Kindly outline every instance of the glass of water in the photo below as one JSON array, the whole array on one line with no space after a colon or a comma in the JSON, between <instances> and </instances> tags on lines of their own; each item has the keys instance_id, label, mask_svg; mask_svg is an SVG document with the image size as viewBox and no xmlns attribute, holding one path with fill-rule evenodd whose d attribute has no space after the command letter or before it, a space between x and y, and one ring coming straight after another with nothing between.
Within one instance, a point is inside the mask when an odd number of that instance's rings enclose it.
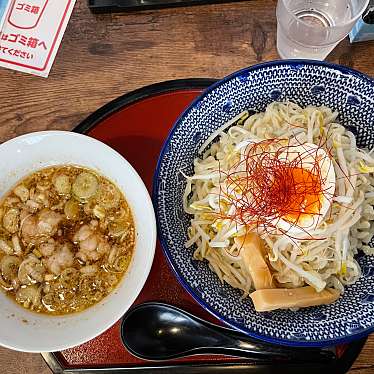
<instances>
[{"instance_id":1,"label":"glass of water","mask_svg":"<svg viewBox=\"0 0 374 374\"><path fill-rule=\"evenodd\" d=\"M355 23L368 6L369 0L278 0L277 11L277 47L279 55L284 59L300 58L324 60L339 42L346 37L353 27Z\"/></svg>"}]
</instances>

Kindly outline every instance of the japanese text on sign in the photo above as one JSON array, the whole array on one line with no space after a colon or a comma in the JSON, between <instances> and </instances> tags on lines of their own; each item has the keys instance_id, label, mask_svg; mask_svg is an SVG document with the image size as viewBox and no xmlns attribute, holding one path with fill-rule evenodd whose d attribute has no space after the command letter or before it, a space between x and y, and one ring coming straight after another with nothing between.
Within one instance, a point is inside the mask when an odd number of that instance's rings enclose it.
<instances>
[{"instance_id":1,"label":"japanese text on sign","mask_svg":"<svg viewBox=\"0 0 374 374\"><path fill-rule=\"evenodd\" d=\"M47 77L52 65L64 32L74 6L76 0L14 0L11 6L3 28L0 33L0 65L22 71L28 72L42 76Z\"/></svg>"},{"instance_id":2,"label":"japanese text on sign","mask_svg":"<svg viewBox=\"0 0 374 374\"><path fill-rule=\"evenodd\" d=\"M23 10L23 11L35 14L39 14L40 10L40 7L24 3L17 3L16 6L15 10Z\"/></svg>"}]
</instances>

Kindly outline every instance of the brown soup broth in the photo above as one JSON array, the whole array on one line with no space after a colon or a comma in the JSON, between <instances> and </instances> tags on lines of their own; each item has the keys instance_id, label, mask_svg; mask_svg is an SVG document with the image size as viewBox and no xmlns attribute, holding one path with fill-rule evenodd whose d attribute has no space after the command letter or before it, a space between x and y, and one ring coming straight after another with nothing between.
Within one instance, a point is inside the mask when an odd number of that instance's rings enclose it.
<instances>
[{"instance_id":1,"label":"brown soup broth","mask_svg":"<svg viewBox=\"0 0 374 374\"><path fill-rule=\"evenodd\" d=\"M77 166L66 165L47 168L34 173L21 180L0 202L0 288L20 305L32 311L55 315L79 312L99 302L113 290L124 276L132 258L135 245L135 230L133 216L124 196L117 186L93 170Z\"/></svg>"}]
</instances>

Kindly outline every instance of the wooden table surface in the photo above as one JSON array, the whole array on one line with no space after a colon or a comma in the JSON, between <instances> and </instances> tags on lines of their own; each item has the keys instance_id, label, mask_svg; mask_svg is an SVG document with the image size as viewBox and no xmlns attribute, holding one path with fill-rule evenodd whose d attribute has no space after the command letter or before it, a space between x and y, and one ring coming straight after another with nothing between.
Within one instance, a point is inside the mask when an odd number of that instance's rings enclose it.
<instances>
[{"instance_id":1,"label":"wooden table surface","mask_svg":"<svg viewBox=\"0 0 374 374\"><path fill-rule=\"evenodd\" d=\"M129 14L92 15L87 8L85 0L78 0L49 78L45 79L0 68L0 103L0 142L31 131L51 129L71 129L93 111L109 101L131 90L153 83L166 80L191 77L209 77L220 78L235 70L263 61L278 59L275 44L276 27L275 12L276 0L257 0L215 5L138 12ZM346 38L333 52L327 60L355 68L369 75L374 76L374 42L359 43L351 46ZM50 372L40 355L14 352L0 348L0 374L46 374ZM374 334L369 340L351 372L358 374L374 373Z\"/></svg>"}]
</instances>

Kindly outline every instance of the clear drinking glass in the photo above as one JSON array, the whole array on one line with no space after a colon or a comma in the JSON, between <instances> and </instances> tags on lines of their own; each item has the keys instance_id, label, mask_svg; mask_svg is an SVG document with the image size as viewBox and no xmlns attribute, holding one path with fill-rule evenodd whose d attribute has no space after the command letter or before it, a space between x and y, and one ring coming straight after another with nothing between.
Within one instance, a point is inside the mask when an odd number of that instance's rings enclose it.
<instances>
[{"instance_id":1,"label":"clear drinking glass","mask_svg":"<svg viewBox=\"0 0 374 374\"><path fill-rule=\"evenodd\" d=\"M369 0L278 0L277 11L277 47L279 55L283 58L302 58L322 60L325 59L338 43L347 36L360 16L368 6Z\"/></svg>"}]
</instances>

